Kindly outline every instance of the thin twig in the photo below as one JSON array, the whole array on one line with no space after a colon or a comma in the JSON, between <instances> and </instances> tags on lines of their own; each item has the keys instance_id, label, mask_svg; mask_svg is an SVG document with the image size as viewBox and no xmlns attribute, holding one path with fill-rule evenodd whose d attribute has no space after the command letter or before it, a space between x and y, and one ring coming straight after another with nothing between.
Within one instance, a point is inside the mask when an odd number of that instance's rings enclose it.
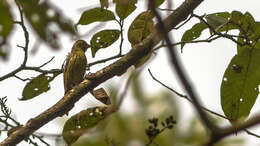
<instances>
[{"instance_id":1,"label":"thin twig","mask_svg":"<svg viewBox=\"0 0 260 146\"><path fill-rule=\"evenodd\" d=\"M23 11L21 7L20 7L18 3L17 6L19 10L20 14L20 19L21 19L19 22L15 22L15 23L20 25L22 28L24 32L25 41L25 45L24 47L22 46L17 46L23 48L24 52L24 59L22 63L18 68L7 74L2 76L1 78L0 76L0 81L1 81L13 76L24 68L26 64L28 57L28 52L29 38L29 34L26 27L25 28L23 16Z\"/></svg>"},{"instance_id":2,"label":"thin twig","mask_svg":"<svg viewBox=\"0 0 260 146\"><path fill-rule=\"evenodd\" d=\"M18 3L17 2L17 6L19 10L20 14L20 21L14 21L14 23L18 24L22 27L23 33L24 31L25 44L24 46L18 45L16 46L23 49L24 53L24 58L22 64L17 68L11 72L6 74L1 77L0 76L0 81L2 81L10 77L14 77L20 80L25 81L28 79L23 79L17 76L16 74L21 71L24 70L31 70L36 71L42 73L59 73L63 72L59 69L46 70L42 70L41 68L46 65L52 61L54 57L53 56L50 60L43 64L38 67L32 67L25 65L27 64L28 56L29 38L29 33L24 23L24 19L23 12L22 8L20 7Z\"/></svg>"},{"instance_id":3,"label":"thin twig","mask_svg":"<svg viewBox=\"0 0 260 146\"><path fill-rule=\"evenodd\" d=\"M206 42L208 43L213 41L219 38L221 38L221 36L219 36L213 37L211 36L206 39L204 40L187 41L183 41L171 44L171 46L175 46L183 44L193 43L197 43ZM167 45L163 44L161 45L160 45L157 47L152 50L155 51L163 47L167 47Z\"/></svg>"},{"instance_id":4,"label":"thin twig","mask_svg":"<svg viewBox=\"0 0 260 146\"><path fill-rule=\"evenodd\" d=\"M54 55L50 60L44 63L37 68L42 68L43 67L49 63L54 59Z\"/></svg>"},{"instance_id":5,"label":"thin twig","mask_svg":"<svg viewBox=\"0 0 260 146\"><path fill-rule=\"evenodd\" d=\"M14 75L14 77L24 82L25 81L27 81L31 79L27 78L24 79L16 75Z\"/></svg>"},{"instance_id":6,"label":"thin twig","mask_svg":"<svg viewBox=\"0 0 260 146\"><path fill-rule=\"evenodd\" d=\"M119 20L121 21L117 21L120 27L120 34L121 40L120 41L119 50L120 50L118 55L120 55L118 56L122 55L122 47L124 39L123 32L124 20Z\"/></svg>"},{"instance_id":7,"label":"thin twig","mask_svg":"<svg viewBox=\"0 0 260 146\"><path fill-rule=\"evenodd\" d=\"M87 66L89 67L97 64L104 63L111 60L119 58L125 56L123 55L117 54L119 55L117 55L103 59L93 62L89 63Z\"/></svg>"},{"instance_id":8,"label":"thin twig","mask_svg":"<svg viewBox=\"0 0 260 146\"><path fill-rule=\"evenodd\" d=\"M153 80L154 80L160 84L164 87L168 89L180 97L181 97L187 100L192 104L194 104L190 98L188 98L188 96L182 94L171 88L163 83L153 76L152 72L151 72L149 68L148 71ZM220 114L210 110L205 107L200 105L200 109L201 108L206 111L219 117L226 119L229 119L223 115Z\"/></svg>"},{"instance_id":9,"label":"thin twig","mask_svg":"<svg viewBox=\"0 0 260 146\"><path fill-rule=\"evenodd\" d=\"M187 100L192 104L193 104L192 100L185 95L180 93L166 85L157 79L157 77L156 79L149 68L148 71L153 80L160 84L164 87L171 91L175 94ZM199 107L206 111L221 118L228 120L231 120L229 119L225 116L220 114L208 109L209 108L203 107L205 106L201 106ZM250 130L244 129L244 131L248 133L250 135L254 136L258 138L260 138L260 136L254 133L249 131Z\"/></svg>"},{"instance_id":10,"label":"thin twig","mask_svg":"<svg viewBox=\"0 0 260 146\"><path fill-rule=\"evenodd\" d=\"M190 17L181 24L180 25L175 27L174 29L176 29L176 30L183 26L184 25L189 21L191 21L189 20L193 17L192 16L191 14Z\"/></svg>"},{"instance_id":11,"label":"thin twig","mask_svg":"<svg viewBox=\"0 0 260 146\"><path fill-rule=\"evenodd\" d=\"M167 32L163 23L161 17L157 11L156 10L154 4L154 0L150 0L148 4L149 4L149 6L153 12L158 21L158 25L160 26L160 30L158 30L164 39L166 43L168 48L168 52L172 68L176 72L179 77L180 82L181 80L182 85L192 100L194 104L195 108L199 114L201 118L201 119L206 126L208 128L213 132L215 131L217 127L211 122L209 118L204 111L200 108L200 104L199 99L197 94L193 88L188 80L188 78L184 71L184 70L181 65L181 61L178 59L178 55L176 53L176 49L171 46L171 40L169 39L168 32Z\"/></svg>"},{"instance_id":12,"label":"thin twig","mask_svg":"<svg viewBox=\"0 0 260 146\"><path fill-rule=\"evenodd\" d=\"M234 39L233 37L238 37L236 36L227 34L227 33L224 34L216 31L213 27L204 20L203 17L199 16L195 14L193 14L191 15L197 18L207 25L210 30L215 34L228 39L234 42L240 46L251 45L246 42L247 43L241 43Z\"/></svg>"}]
</instances>

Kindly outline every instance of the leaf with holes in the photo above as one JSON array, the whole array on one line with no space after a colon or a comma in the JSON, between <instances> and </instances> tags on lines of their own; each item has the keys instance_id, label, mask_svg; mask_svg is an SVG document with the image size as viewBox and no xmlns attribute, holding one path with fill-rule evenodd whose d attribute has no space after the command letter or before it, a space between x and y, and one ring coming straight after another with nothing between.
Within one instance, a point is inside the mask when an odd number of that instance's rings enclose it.
<instances>
[{"instance_id":1,"label":"leaf with holes","mask_svg":"<svg viewBox=\"0 0 260 146\"><path fill-rule=\"evenodd\" d=\"M129 16L136 8L135 4L137 3L137 0L114 0L114 1L116 4L116 12L120 19L123 20Z\"/></svg>"},{"instance_id":2,"label":"leaf with holes","mask_svg":"<svg viewBox=\"0 0 260 146\"><path fill-rule=\"evenodd\" d=\"M193 26L192 28L186 31L185 32L182 37L181 41L184 42L188 42L196 39L201 36L202 31L208 28L206 24L202 22L201 22L199 23L198 23L194 25ZM185 43L182 43L181 46L181 50L184 47Z\"/></svg>"},{"instance_id":3,"label":"leaf with holes","mask_svg":"<svg viewBox=\"0 0 260 146\"><path fill-rule=\"evenodd\" d=\"M255 49L250 48L244 49L241 53L234 56L224 74L223 79L221 86L221 101L222 109L228 119L232 122L243 120L249 115L252 108L255 102L259 92L258 86L260 83L260 43L258 43Z\"/></svg>"},{"instance_id":4,"label":"leaf with holes","mask_svg":"<svg viewBox=\"0 0 260 146\"><path fill-rule=\"evenodd\" d=\"M129 41L132 45L133 46L139 43L144 39L153 31L153 27L154 23L152 19L153 19L154 16L151 11L147 11L140 13L134 20L130 26L128 32L128 39Z\"/></svg>"},{"instance_id":5,"label":"leaf with holes","mask_svg":"<svg viewBox=\"0 0 260 146\"><path fill-rule=\"evenodd\" d=\"M27 19L31 25L32 27L40 38L54 49L60 48L59 47L59 38L57 34L61 30L65 32L69 33L73 35L75 34L75 32L71 21L60 13L57 9L53 8L47 1L43 1L42 3L39 3L39 0L25 0L27 1L21 0L16 0L17 3L20 4L23 9L24 12Z\"/></svg>"},{"instance_id":6,"label":"leaf with holes","mask_svg":"<svg viewBox=\"0 0 260 146\"><path fill-rule=\"evenodd\" d=\"M28 83L26 85L23 90L22 96L24 96L19 100L28 100L33 98L43 93L48 91L50 88L50 87L49 83L58 75L60 75L57 73L53 73L55 74L41 74L38 76L34 78Z\"/></svg>"},{"instance_id":7,"label":"leaf with holes","mask_svg":"<svg viewBox=\"0 0 260 146\"><path fill-rule=\"evenodd\" d=\"M62 136L66 143L70 145L76 141L79 137L86 133L86 131L95 126L102 120L105 118L104 111L108 108L106 107L97 107L93 108L90 108L86 110L84 110L77 114L73 116L68 120L66 122L63 128Z\"/></svg>"},{"instance_id":8,"label":"leaf with holes","mask_svg":"<svg viewBox=\"0 0 260 146\"><path fill-rule=\"evenodd\" d=\"M91 43L91 47L92 57L95 57L96 52L100 49L103 48L105 48L111 45L116 41L118 40L120 33L120 31L118 30L103 30L95 34L92 38L90 42Z\"/></svg>"},{"instance_id":9,"label":"leaf with holes","mask_svg":"<svg viewBox=\"0 0 260 146\"><path fill-rule=\"evenodd\" d=\"M12 15L11 15L9 7L6 1L0 1L0 19L1 17L0 22L0 58L5 59L7 59L7 51L5 51L3 45L5 45L7 41L6 41L8 37L13 29L13 24Z\"/></svg>"},{"instance_id":10,"label":"leaf with holes","mask_svg":"<svg viewBox=\"0 0 260 146\"><path fill-rule=\"evenodd\" d=\"M80 18L80 19L77 24L77 25L81 24L79 25L86 25L96 22L103 22L113 20L115 20L115 17L113 12L112 11L100 8L94 8L89 10L88 10L84 12L83 13Z\"/></svg>"},{"instance_id":11,"label":"leaf with holes","mask_svg":"<svg viewBox=\"0 0 260 146\"><path fill-rule=\"evenodd\" d=\"M153 31L154 21L152 20L154 16L151 11L145 11L141 13L140 13L134 20L130 26L128 32L128 39L132 46L133 46L139 43L143 40ZM141 66L147 62L150 58L152 56L152 52L149 53L149 54L140 59L139 60L135 65L136 69L137 68Z\"/></svg>"}]
</instances>

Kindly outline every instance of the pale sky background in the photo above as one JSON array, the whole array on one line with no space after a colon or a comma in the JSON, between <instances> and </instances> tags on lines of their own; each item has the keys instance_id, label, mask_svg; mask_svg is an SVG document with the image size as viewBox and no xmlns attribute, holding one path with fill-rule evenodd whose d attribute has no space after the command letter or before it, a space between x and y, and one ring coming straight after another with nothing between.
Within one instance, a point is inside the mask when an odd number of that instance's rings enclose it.
<instances>
[{"instance_id":1,"label":"pale sky background","mask_svg":"<svg viewBox=\"0 0 260 146\"><path fill-rule=\"evenodd\" d=\"M236 44L226 39L220 39L209 44L203 43L192 45L186 45L183 52L180 56L193 84L200 96L200 99L205 106L214 111L223 114L220 103L220 86L223 74L229 62L236 52ZM8 100L7 105L11 108L16 119L23 124L31 118L36 116L50 107L63 97L64 91L63 86L62 75L59 75L51 84L51 90L29 101L20 101L17 99L21 98L22 92L25 83L15 78L10 78L0 82L0 97L7 96ZM148 64L141 74L147 93L152 94L162 89L162 87L152 80L148 73L147 68L150 68L154 75L156 77L169 86L181 92L181 88L172 72L172 70L169 66L167 55L164 48L161 48L154 60ZM260 2L257 0L249 0L245 1L239 0L209 0L203 2L193 13L200 15L218 12L238 10L242 12L250 12L256 20L260 20L260 13L259 6ZM48 61L52 56L56 56L53 61L45 67L45 69L60 68L66 56L70 50L74 41L68 36L64 35L61 39L63 45L60 51L53 52L44 44L41 45L36 55L30 55L28 61L28 65L36 66ZM0 77L16 68L22 63L23 57L23 52L21 48L14 47L18 44L24 45L24 37L21 27L16 25L17 30L14 31L10 41L13 45L11 49L11 54L9 62L0 62ZM86 0L88 1L76 0L72 1L68 0L57 0L52 1L62 12L76 23L79 19L82 12L87 9L98 6L98 0ZM118 53L118 42L111 45L110 49L104 49L96 54L97 58L93 59L89 49L86 54L89 62L108 57ZM64 123L64 117L54 120L43 127L38 131L48 133L61 133L62 129L58 129L57 126ZM124 28L125 34L125 41L123 46L125 54L131 48L128 42L126 33L131 22L138 14L144 10L138 6L137 10L126 19ZM94 99L86 94L75 106L70 115L74 114L81 110L88 105L95 103ZM189 119L192 115L196 114L193 110L191 105L185 99L177 99L185 109L182 110L183 121ZM181 37L185 30L189 29L198 20L194 19L191 22L185 25L180 29L172 33L176 41L180 41ZM252 136L243 133L238 134L249 140L249 144L260 146L260 140ZM124 110L132 111L133 109L130 95L123 103ZM121 86L123 77L115 77L107 82L116 84ZM97 23L86 26L80 26L79 29L82 33L87 32ZM17 74L23 78L30 77L37 74L27 71ZM258 99L251 112L251 116L260 112L258 108L260 104ZM114 61L111 61L104 64L92 67L90 71L94 72ZM105 28L119 28L116 22L110 22L106 24ZM35 37L31 30L30 33L30 50L34 43ZM174 8L178 7L184 0L174 0ZM252 128L252 132L256 132L260 136L260 128ZM90 37L94 34L89 34L88 37L80 38L90 42ZM14 5L13 11L17 13L17 9ZM28 145L24 142L18 145ZM142 1L137 5L144 5ZM114 10L114 7L110 7L109 10ZM165 8L166 5L162 5L161 8ZM1 142L4 137L1 134ZM209 33L205 31L204 34ZM229 124L227 121L225 124ZM180 121L179 123L184 123Z\"/></svg>"}]
</instances>

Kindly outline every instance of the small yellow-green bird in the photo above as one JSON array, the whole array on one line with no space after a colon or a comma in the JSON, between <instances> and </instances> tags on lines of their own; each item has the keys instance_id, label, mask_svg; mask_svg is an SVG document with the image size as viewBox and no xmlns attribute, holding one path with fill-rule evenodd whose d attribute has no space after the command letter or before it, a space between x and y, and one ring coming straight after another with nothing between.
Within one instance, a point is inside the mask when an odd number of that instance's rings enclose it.
<instances>
[{"instance_id":1,"label":"small yellow-green bird","mask_svg":"<svg viewBox=\"0 0 260 146\"><path fill-rule=\"evenodd\" d=\"M79 40L75 42L71 50L66 59L66 61L65 65L63 69L63 73L64 83L65 94L70 90L76 85L80 83L83 80L87 64L87 59L85 55L85 51L91 46L88 44L83 40Z\"/></svg>"}]
</instances>

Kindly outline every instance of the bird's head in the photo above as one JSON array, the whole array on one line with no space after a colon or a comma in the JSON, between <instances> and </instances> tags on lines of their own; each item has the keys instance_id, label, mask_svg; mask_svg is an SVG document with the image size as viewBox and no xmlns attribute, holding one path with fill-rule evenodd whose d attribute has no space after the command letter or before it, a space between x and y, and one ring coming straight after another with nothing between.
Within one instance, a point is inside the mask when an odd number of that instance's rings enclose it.
<instances>
[{"instance_id":1,"label":"bird's head","mask_svg":"<svg viewBox=\"0 0 260 146\"><path fill-rule=\"evenodd\" d=\"M77 40L74 44L72 50L75 50L80 49L84 51L84 52L91 46L83 40Z\"/></svg>"}]
</instances>

